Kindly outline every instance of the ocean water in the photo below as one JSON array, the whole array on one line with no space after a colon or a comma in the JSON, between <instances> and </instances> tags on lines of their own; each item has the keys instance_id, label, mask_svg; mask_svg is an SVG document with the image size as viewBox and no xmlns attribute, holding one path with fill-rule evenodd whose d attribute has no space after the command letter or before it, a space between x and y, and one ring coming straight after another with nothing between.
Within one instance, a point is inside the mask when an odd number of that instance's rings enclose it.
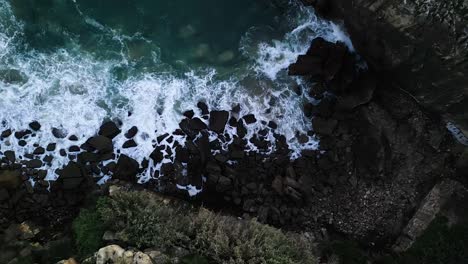
<instances>
[{"instance_id":1,"label":"ocean water","mask_svg":"<svg viewBox=\"0 0 468 264\"><path fill-rule=\"evenodd\" d=\"M31 152L39 145L44 147L51 142L57 143L57 150L53 153L54 159L51 165L44 165L43 169L49 170L47 180L54 180L57 176L54 171L67 163L68 159L60 157L58 151L73 145L80 145L96 133L104 120L121 120L123 132L135 125L140 131L135 140L138 144L137 148L125 149L119 148L125 140L123 133L114 139L115 150L141 161L153 151L153 142L157 136L175 131L183 117L182 112L193 109L200 116L196 104L200 101L207 103L211 109L230 109L237 104L241 105L241 114L253 113L259 121L275 121L278 125L277 132L285 135L293 151L292 158L296 157L303 148L317 148L319 142L312 136L307 144L297 144L296 135L311 130L311 122L303 115L302 104L314 98L308 98L307 92L297 95L294 89L304 83L302 79L287 76L287 68L299 55L307 50L312 39L320 36L330 41L344 41L352 50L352 43L339 26L317 17L312 9L303 7L295 1L251 0L224 1L220 0L120 0L0 0L0 132L8 128L17 131L28 128L29 123L36 120L42 125L41 130L26 139L27 145L21 148L17 139L12 136L0 142L0 151L14 150L19 157ZM51 128L59 128L79 138L77 142L53 138ZM154 176L153 171L158 169L162 164L150 164L151 170L141 176L141 182ZM260 122L248 126L249 136L264 127ZM227 133L235 133L234 128L227 128ZM175 137L177 142L184 143L184 139ZM170 158L162 162L171 162Z\"/></svg>"}]
</instances>

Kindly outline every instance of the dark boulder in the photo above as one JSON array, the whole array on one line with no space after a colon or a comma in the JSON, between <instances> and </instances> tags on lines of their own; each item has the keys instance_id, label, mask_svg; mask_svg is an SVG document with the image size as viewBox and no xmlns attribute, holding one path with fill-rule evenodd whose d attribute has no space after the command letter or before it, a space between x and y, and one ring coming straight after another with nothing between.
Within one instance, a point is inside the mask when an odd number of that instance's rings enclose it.
<instances>
[{"instance_id":1,"label":"dark boulder","mask_svg":"<svg viewBox=\"0 0 468 264\"><path fill-rule=\"evenodd\" d=\"M204 115L208 115L209 114L209 110L207 104L203 102L199 102L198 101L197 106L201 111L203 116Z\"/></svg>"},{"instance_id":2,"label":"dark boulder","mask_svg":"<svg viewBox=\"0 0 468 264\"><path fill-rule=\"evenodd\" d=\"M83 164L85 164L89 162L94 163L99 161L99 155L95 153L87 152L83 152L79 154L78 155L78 161Z\"/></svg>"},{"instance_id":3,"label":"dark boulder","mask_svg":"<svg viewBox=\"0 0 468 264\"><path fill-rule=\"evenodd\" d=\"M187 148L180 146L179 145L176 149L176 160L180 162L185 163L189 162L190 153L189 152Z\"/></svg>"},{"instance_id":4,"label":"dark boulder","mask_svg":"<svg viewBox=\"0 0 468 264\"><path fill-rule=\"evenodd\" d=\"M35 149L33 153L35 155L41 155L45 153L45 149L43 147L39 147Z\"/></svg>"},{"instance_id":5,"label":"dark boulder","mask_svg":"<svg viewBox=\"0 0 468 264\"><path fill-rule=\"evenodd\" d=\"M273 121L269 121L268 123L268 127L272 129L277 129L278 127L277 123Z\"/></svg>"},{"instance_id":6,"label":"dark boulder","mask_svg":"<svg viewBox=\"0 0 468 264\"><path fill-rule=\"evenodd\" d=\"M155 164L160 163L164 158L162 151L162 146L158 146L150 155L150 157L154 162Z\"/></svg>"},{"instance_id":7,"label":"dark boulder","mask_svg":"<svg viewBox=\"0 0 468 264\"><path fill-rule=\"evenodd\" d=\"M29 126L33 131L37 131L40 130L41 126L39 122L35 121L34 121L30 123Z\"/></svg>"},{"instance_id":8,"label":"dark boulder","mask_svg":"<svg viewBox=\"0 0 468 264\"><path fill-rule=\"evenodd\" d=\"M21 139L25 137L25 136L30 134L33 133L29 130L24 130L20 131L15 132L15 134L14 134L17 139Z\"/></svg>"},{"instance_id":9,"label":"dark boulder","mask_svg":"<svg viewBox=\"0 0 468 264\"><path fill-rule=\"evenodd\" d=\"M72 161L70 161L63 169L59 170L57 170L57 174L59 175L59 180L62 184L63 189L68 190L70 190L78 188L84 180L85 172L85 170L78 164Z\"/></svg>"},{"instance_id":10,"label":"dark boulder","mask_svg":"<svg viewBox=\"0 0 468 264\"><path fill-rule=\"evenodd\" d=\"M199 131L206 129L207 129L207 125L200 119L198 118L194 118L189 120L189 127L194 130Z\"/></svg>"},{"instance_id":11,"label":"dark boulder","mask_svg":"<svg viewBox=\"0 0 468 264\"><path fill-rule=\"evenodd\" d=\"M137 146L137 143L132 139L128 140L122 145L122 148L132 148Z\"/></svg>"},{"instance_id":12,"label":"dark boulder","mask_svg":"<svg viewBox=\"0 0 468 264\"><path fill-rule=\"evenodd\" d=\"M252 124L257 122L257 119L256 119L254 114L250 114L246 115L243 117L242 118L246 124Z\"/></svg>"},{"instance_id":13,"label":"dark boulder","mask_svg":"<svg viewBox=\"0 0 468 264\"><path fill-rule=\"evenodd\" d=\"M307 75L314 76L320 75L323 73L322 64L323 62L321 58L305 55L299 55L297 61L289 66L288 73L289 75L296 76L303 76Z\"/></svg>"},{"instance_id":14,"label":"dark boulder","mask_svg":"<svg viewBox=\"0 0 468 264\"><path fill-rule=\"evenodd\" d=\"M5 151L4 154L7 159L10 163L14 163L16 160L16 155L14 151L12 151L8 150L10 151Z\"/></svg>"},{"instance_id":15,"label":"dark boulder","mask_svg":"<svg viewBox=\"0 0 468 264\"><path fill-rule=\"evenodd\" d=\"M190 119L194 117L194 111L192 110L187 110L189 111L185 111L183 114L184 116Z\"/></svg>"},{"instance_id":16,"label":"dark boulder","mask_svg":"<svg viewBox=\"0 0 468 264\"><path fill-rule=\"evenodd\" d=\"M244 122L238 122L236 127L237 129L237 134L239 138L244 138L246 136L247 132L247 130L243 123Z\"/></svg>"},{"instance_id":17,"label":"dark boulder","mask_svg":"<svg viewBox=\"0 0 468 264\"><path fill-rule=\"evenodd\" d=\"M116 137L121 131L114 122L110 121L106 122L101 126L98 134L106 137L112 139Z\"/></svg>"},{"instance_id":18,"label":"dark boulder","mask_svg":"<svg viewBox=\"0 0 468 264\"><path fill-rule=\"evenodd\" d=\"M71 135L68 139L71 141L78 141L78 137L75 135Z\"/></svg>"},{"instance_id":19,"label":"dark boulder","mask_svg":"<svg viewBox=\"0 0 468 264\"><path fill-rule=\"evenodd\" d=\"M182 130L187 135L191 138L195 138L199 131L203 130L207 128L207 126L201 119L197 118L192 118L194 119L185 119L181 121L179 125Z\"/></svg>"},{"instance_id":20,"label":"dark boulder","mask_svg":"<svg viewBox=\"0 0 468 264\"><path fill-rule=\"evenodd\" d=\"M228 120L229 114L227 111L211 111L209 119L209 129L217 133L221 133L224 132L225 127Z\"/></svg>"},{"instance_id":21,"label":"dark boulder","mask_svg":"<svg viewBox=\"0 0 468 264\"><path fill-rule=\"evenodd\" d=\"M170 135L167 133L166 133L162 135L157 137L157 143L159 144Z\"/></svg>"},{"instance_id":22,"label":"dark boulder","mask_svg":"<svg viewBox=\"0 0 468 264\"><path fill-rule=\"evenodd\" d=\"M118 179L134 182L139 169L139 163L133 159L125 155L121 155L117 163L114 174L113 178Z\"/></svg>"},{"instance_id":23,"label":"dark boulder","mask_svg":"<svg viewBox=\"0 0 468 264\"><path fill-rule=\"evenodd\" d=\"M68 150L70 151L68 152L80 152L80 150L81 150L79 146L73 145L71 146L70 146Z\"/></svg>"},{"instance_id":24,"label":"dark boulder","mask_svg":"<svg viewBox=\"0 0 468 264\"><path fill-rule=\"evenodd\" d=\"M42 161L37 159L32 159L34 160L25 161L25 164L27 168L34 168L32 169L40 168L43 164L43 162Z\"/></svg>"},{"instance_id":25,"label":"dark boulder","mask_svg":"<svg viewBox=\"0 0 468 264\"><path fill-rule=\"evenodd\" d=\"M56 148L56 143L51 143L47 145L46 150L49 151L54 151Z\"/></svg>"},{"instance_id":26,"label":"dark boulder","mask_svg":"<svg viewBox=\"0 0 468 264\"><path fill-rule=\"evenodd\" d=\"M133 138L138 132L138 128L135 126L131 127L125 134L125 137L129 139Z\"/></svg>"},{"instance_id":27,"label":"dark boulder","mask_svg":"<svg viewBox=\"0 0 468 264\"><path fill-rule=\"evenodd\" d=\"M86 144L93 148L93 149L98 151L100 153L107 153L112 151L113 149L113 144L111 139L107 137L100 135L91 138L87 140Z\"/></svg>"},{"instance_id":28,"label":"dark boulder","mask_svg":"<svg viewBox=\"0 0 468 264\"><path fill-rule=\"evenodd\" d=\"M1 133L0 138L5 138L9 137L12 133L11 129L6 129L8 130L5 130Z\"/></svg>"}]
</instances>

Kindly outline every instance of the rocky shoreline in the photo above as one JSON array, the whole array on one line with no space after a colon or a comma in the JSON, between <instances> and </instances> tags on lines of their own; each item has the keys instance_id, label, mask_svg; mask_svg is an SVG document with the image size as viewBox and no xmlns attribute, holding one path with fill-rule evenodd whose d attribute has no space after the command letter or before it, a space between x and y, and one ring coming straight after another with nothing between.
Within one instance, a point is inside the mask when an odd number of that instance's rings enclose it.
<instances>
[{"instance_id":1,"label":"rocky shoreline","mask_svg":"<svg viewBox=\"0 0 468 264\"><path fill-rule=\"evenodd\" d=\"M223 210L246 217L257 217L260 222L271 224L285 229L311 232L319 240L328 240L331 233L357 240L372 249L390 248L399 236L433 186L447 178L466 184L465 172L468 167L466 147L456 142L445 126L445 118L427 111L416 99L397 87L390 74L375 65L371 59L366 70L358 65L356 58L343 43L330 43L318 37L311 44L310 49L289 67L289 74L308 79L314 85L299 88L297 93L306 93L319 100L304 104L303 113L312 120L313 130L306 135L298 135L298 141L305 144L314 136L320 140L319 149L305 149L297 159L290 159L291 152L285 137L275 132L277 126L273 121L263 124L264 129L246 139L247 125L258 122L254 115L239 115L240 109L236 106L229 110L209 109L202 101L196 106L202 115L196 117L193 110L185 112L177 130L172 134L161 135L155 140L153 153L141 163L115 150L112 139L123 133L127 139L122 148L138 147L134 139L139 133L137 126L122 132L118 122L104 122L96 136L87 139L85 143L59 152L70 158L68 165L57 171L59 178L55 181L46 181L47 172L41 168L54 158L47 154L56 148L53 142L47 146L35 146L34 152L19 158L11 151L1 152L0 186L0 226L5 228L14 221L20 223L30 219L59 226L72 220L90 192L103 177L111 176L115 180L137 183L138 175L149 169L154 178L142 185L146 188L204 204L217 210ZM20 141L25 137L31 136L42 128L38 122L32 122L27 129L20 131L5 130L1 134L1 141L13 136ZM51 131L56 138L68 138L71 142L77 138L58 130ZM187 190L202 191L196 198L188 196ZM317 6L317 10L326 13L331 6ZM227 129L235 131L234 136L223 132ZM185 145L181 144L174 138L184 138ZM153 164L162 164L156 170Z\"/></svg>"}]
</instances>

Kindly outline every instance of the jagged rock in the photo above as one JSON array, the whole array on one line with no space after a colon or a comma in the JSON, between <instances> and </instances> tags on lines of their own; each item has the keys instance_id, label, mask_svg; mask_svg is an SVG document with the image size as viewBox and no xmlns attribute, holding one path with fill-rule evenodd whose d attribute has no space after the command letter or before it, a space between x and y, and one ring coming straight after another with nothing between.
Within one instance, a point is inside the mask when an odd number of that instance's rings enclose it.
<instances>
[{"instance_id":1,"label":"jagged rock","mask_svg":"<svg viewBox=\"0 0 468 264\"><path fill-rule=\"evenodd\" d=\"M393 247L393 250L399 252L403 252L409 249L414 242L427 228L431 222L435 219L437 215L453 196L455 192L459 191L464 196L468 195L468 190L462 187L461 183L451 180L445 180L440 183L435 185L426 196L422 202L419 208L405 227L402 233Z\"/></svg>"},{"instance_id":2,"label":"jagged rock","mask_svg":"<svg viewBox=\"0 0 468 264\"><path fill-rule=\"evenodd\" d=\"M242 118L246 124L252 124L258 121L257 120L255 117L255 115L251 114L247 114L249 115L246 115L243 117Z\"/></svg>"},{"instance_id":3,"label":"jagged rock","mask_svg":"<svg viewBox=\"0 0 468 264\"><path fill-rule=\"evenodd\" d=\"M228 120L229 114L227 111L212 111L210 112L209 123L209 129L215 132L220 133L224 132L224 130Z\"/></svg>"},{"instance_id":4,"label":"jagged rock","mask_svg":"<svg viewBox=\"0 0 468 264\"><path fill-rule=\"evenodd\" d=\"M116 137L117 135L121 133L121 131L114 122L110 121L108 122L106 122L101 126L98 134L106 137L112 139Z\"/></svg>"},{"instance_id":5,"label":"jagged rock","mask_svg":"<svg viewBox=\"0 0 468 264\"><path fill-rule=\"evenodd\" d=\"M209 110L207 104L206 104L203 102L199 102L198 101L197 106L201 111L203 116L204 115L208 115L209 114Z\"/></svg>"},{"instance_id":6,"label":"jagged rock","mask_svg":"<svg viewBox=\"0 0 468 264\"><path fill-rule=\"evenodd\" d=\"M93 148L93 149L98 151L100 153L107 153L112 151L113 149L113 145L112 140L108 137L100 135L98 135L87 140L86 144L87 144Z\"/></svg>"},{"instance_id":7,"label":"jagged rock","mask_svg":"<svg viewBox=\"0 0 468 264\"><path fill-rule=\"evenodd\" d=\"M194 113L195 114L193 110L187 110L189 111L185 111L183 114L184 116L190 119L194 117Z\"/></svg>"},{"instance_id":8,"label":"jagged rock","mask_svg":"<svg viewBox=\"0 0 468 264\"><path fill-rule=\"evenodd\" d=\"M161 151L160 147L157 147L150 155L150 157L156 164L162 161L164 158L162 151Z\"/></svg>"},{"instance_id":9,"label":"jagged rock","mask_svg":"<svg viewBox=\"0 0 468 264\"><path fill-rule=\"evenodd\" d=\"M323 73L322 64L323 62L321 58L314 57L306 55L299 55L296 63L294 63L289 66L288 73L290 75L296 76L297 75L303 76L308 75L315 76L319 75Z\"/></svg>"},{"instance_id":10,"label":"jagged rock","mask_svg":"<svg viewBox=\"0 0 468 264\"><path fill-rule=\"evenodd\" d=\"M122 148L131 148L136 147L138 146L136 142L132 139L131 140L127 140L122 146Z\"/></svg>"},{"instance_id":11,"label":"jagged rock","mask_svg":"<svg viewBox=\"0 0 468 264\"><path fill-rule=\"evenodd\" d=\"M115 169L114 176L115 179L128 180L126 181L134 182L137 174L138 172L139 166L138 162L131 158L127 156L122 154L119 159L117 163L117 165Z\"/></svg>"},{"instance_id":12,"label":"jagged rock","mask_svg":"<svg viewBox=\"0 0 468 264\"><path fill-rule=\"evenodd\" d=\"M37 159L33 159L33 160L26 161L25 164L27 168L31 168L36 169L34 168L39 168L43 165L42 161Z\"/></svg>"}]
</instances>

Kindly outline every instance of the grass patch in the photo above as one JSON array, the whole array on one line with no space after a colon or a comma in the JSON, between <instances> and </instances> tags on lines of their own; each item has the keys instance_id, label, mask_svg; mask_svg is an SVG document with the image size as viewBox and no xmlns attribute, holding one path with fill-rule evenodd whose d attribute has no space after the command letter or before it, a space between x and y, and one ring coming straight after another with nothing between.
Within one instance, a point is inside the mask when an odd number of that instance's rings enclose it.
<instances>
[{"instance_id":1,"label":"grass patch","mask_svg":"<svg viewBox=\"0 0 468 264\"><path fill-rule=\"evenodd\" d=\"M248 221L240 220L234 217L219 215L202 208L197 210L190 207L165 203L157 200L147 192L119 192L110 199L99 201L97 211L103 221L129 243L141 248L154 246L168 248L176 246L185 248L194 254L201 256L214 263L289 264L299 263L304 264L315 262L308 244L296 237L286 234L275 228L261 224L254 220ZM207 263L206 259L200 258L187 263Z\"/></svg>"}]
</instances>

